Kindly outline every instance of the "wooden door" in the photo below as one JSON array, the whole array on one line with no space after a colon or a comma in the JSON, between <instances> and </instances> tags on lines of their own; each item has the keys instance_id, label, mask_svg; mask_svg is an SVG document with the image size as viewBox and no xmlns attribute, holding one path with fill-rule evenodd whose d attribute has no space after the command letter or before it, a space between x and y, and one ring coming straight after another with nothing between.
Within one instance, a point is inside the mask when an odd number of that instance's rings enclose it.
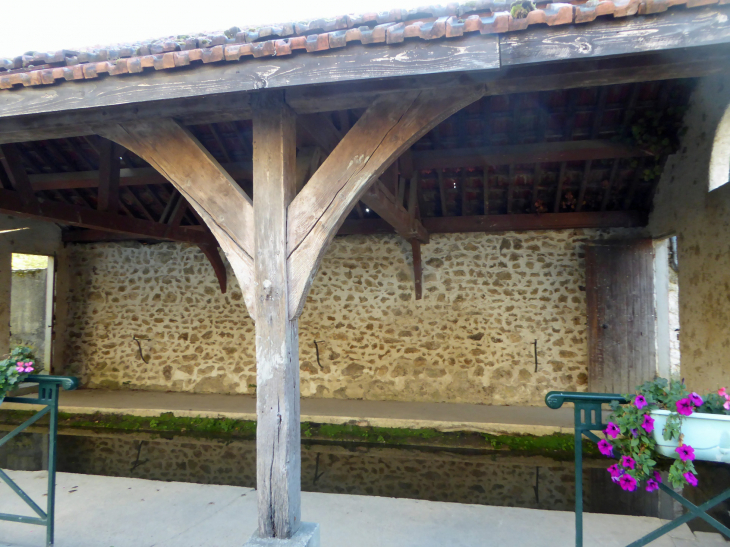
<instances>
[{"instance_id":1,"label":"wooden door","mask_svg":"<svg viewBox=\"0 0 730 547\"><path fill-rule=\"evenodd\" d=\"M656 324L654 298L653 244L651 239L634 240L605 240L589 242L585 246L589 357L588 390L592 392L629 393L634 391L636 386L654 378L656 373L656 357L655 338Z\"/></svg>"}]
</instances>

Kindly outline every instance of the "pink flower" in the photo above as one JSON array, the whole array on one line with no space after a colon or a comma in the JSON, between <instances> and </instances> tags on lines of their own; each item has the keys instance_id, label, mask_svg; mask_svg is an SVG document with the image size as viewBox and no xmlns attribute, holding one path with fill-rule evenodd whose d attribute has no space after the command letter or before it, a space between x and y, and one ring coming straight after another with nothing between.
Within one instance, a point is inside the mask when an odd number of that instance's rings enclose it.
<instances>
[{"instance_id":1,"label":"pink flower","mask_svg":"<svg viewBox=\"0 0 730 547\"><path fill-rule=\"evenodd\" d=\"M613 447L606 439L601 439L598 443L598 447L600 452L605 456L609 457L613 455Z\"/></svg>"},{"instance_id":2,"label":"pink flower","mask_svg":"<svg viewBox=\"0 0 730 547\"><path fill-rule=\"evenodd\" d=\"M606 429L604 433L608 436L615 439L620 433L620 428L615 424L613 422L609 422Z\"/></svg>"},{"instance_id":3,"label":"pink flower","mask_svg":"<svg viewBox=\"0 0 730 547\"><path fill-rule=\"evenodd\" d=\"M647 404L647 402L644 396L642 395L637 395L635 398L634 403L637 408L640 409L644 408Z\"/></svg>"},{"instance_id":4,"label":"pink flower","mask_svg":"<svg viewBox=\"0 0 730 547\"><path fill-rule=\"evenodd\" d=\"M624 468L631 469L635 469L635 460L629 456L623 456L621 459L621 464Z\"/></svg>"},{"instance_id":5,"label":"pink flower","mask_svg":"<svg viewBox=\"0 0 730 547\"><path fill-rule=\"evenodd\" d=\"M695 459L694 449L689 445L685 444L676 448L675 450L679 455L680 459L683 461L691 461Z\"/></svg>"},{"instance_id":6,"label":"pink flower","mask_svg":"<svg viewBox=\"0 0 730 547\"><path fill-rule=\"evenodd\" d=\"M648 492L652 492L659 489L659 486L657 482L653 479L648 479L646 485L646 491Z\"/></svg>"},{"instance_id":7,"label":"pink flower","mask_svg":"<svg viewBox=\"0 0 730 547\"><path fill-rule=\"evenodd\" d=\"M718 390L718 395L723 396L727 398L726 390L727 389L723 387Z\"/></svg>"},{"instance_id":8,"label":"pink flower","mask_svg":"<svg viewBox=\"0 0 730 547\"><path fill-rule=\"evenodd\" d=\"M654 480L658 483L662 483L662 481L661 474L658 472L660 471L654 471Z\"/></svg>"},{"instance_id":9,"label":"pink flower","mask_svg":"<svg viewBox=\"0 0 730 547\"><path fill-rule=\"evenodd\" d=\"M697 407L701 406L703 404L703 400L701 396L699 396L696 392L692 392L689 396L690 401Z\"/></svg>"},{"instance_id":10,"label":"pink flower","mask_svg":"<svg viewBox=\"0 0 730 547\"><path fill-rule=\"evenodd\" d=\"M685 399L681 399L676 403L677 411L680 415L688 416L692 414L692 406L691 401L687 398L683 398Z\"/></svg>"},{"instance_id":11,"label":"pink flower","mask_svg":"<svg viewBox=\"0 0 730 547\"><path fill-rule=\"evenodd\" d=\"M633 491L636 489L637 483L636 479L632 476L630 474L626 473L619 479L619 483L622 489L626 491Z\"/></svg>"},{"instance_id":12,"label":"pink flower","mask_svg":"<svg viewBox=\"0 0 730 547\"><path fill-rule=\"evenodd\" d=\"M654 418L652 418L649 414L645 414L644 417L643 424L642 422L641 426L647 433L651 433L654 429Z\"/></svg>"},{"instance_id":13,"label":"pink flower","mask_svg":"<svg viewBox=\"0 0 730 547\"><path fill-rule=\"evenodd\" d=\"M683 475L684 477L691 486L697 486L698 482L696 475L693 474L689 472L688 472Z\"/></svg>"},{"instance_id":14,"label":"pink flower","mask_svg":"<svg viewBox=\"0 0 730 547\"><path fill-rule=\"evenodd\" d=\"M615 479L619 478L624 472L618 465L619 464L613 464L607 469L612 478Z\"/></svg>"},{"instance_id":15,"label":"pink flower","mask_svg":"<svg viewBox=\"0 0 730 547\"><path fill-rule=\"evenodd\" d=\"M723 404L723 408L727 410L730 410L730 399L729 399Z\"/></svg>"},{"instance_id":16,"label":"pink flower","mask_svg":"<svg viewBox=\"0 0 730 547\"><path fill-rule=\"evenodd\" d=\"M24 367L22 363L17 363L16 366L16 370L21 373L24 372Z\"/></svg>"}]
</instances>

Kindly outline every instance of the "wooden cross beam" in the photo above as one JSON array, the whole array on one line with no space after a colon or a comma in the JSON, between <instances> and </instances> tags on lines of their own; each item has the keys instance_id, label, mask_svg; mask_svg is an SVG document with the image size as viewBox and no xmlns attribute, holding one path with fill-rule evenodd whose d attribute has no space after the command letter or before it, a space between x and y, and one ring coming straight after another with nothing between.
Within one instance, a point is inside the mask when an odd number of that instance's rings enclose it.
<instances>
[{"instance_id":1,"label":"wooden cross beam","mask_svg":"<svg viewBox=\"0 0 730 547\"><path fill-rule=\"evenodd\" d=\"M339 141L297 196L296 116L284 100L283 92L268 92L255 95L253 113L253 201L184 127L172 120L127 123L97 128L99 133L138 154L176 186L208 226L225 251L240 283L249 312L256 322L257 387L257 460L258 534L264 538L289 538L300 526L300 458L298 322L308 292L326 248L355 204L362 198L387 168L424 134L447 117L481 97L484 89L476 87L445 91L412 91L377 99ZM415 218L405 210L396 209L395 223L407 221L409 240L427 236L413 228ZM392 201L396 199L378 187L369 195Z\"/></svg>"}]
</instances>

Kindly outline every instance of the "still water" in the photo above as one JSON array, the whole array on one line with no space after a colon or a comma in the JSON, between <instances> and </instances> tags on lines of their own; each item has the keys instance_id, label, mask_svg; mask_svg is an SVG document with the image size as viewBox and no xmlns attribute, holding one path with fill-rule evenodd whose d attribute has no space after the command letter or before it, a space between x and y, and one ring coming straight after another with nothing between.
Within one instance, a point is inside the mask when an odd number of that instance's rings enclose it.
<instances>
[{"instance_id":1,"label":"still water","mask_svg":"<svg viewBox=\"0 0 730 547\"><path fill-rule=\"evenodd\" d=\"M405 448L362 445L358 443L307 443L302 448L302 489L306 491L407 498L461 503L573 511L575 480L573 463L553 460L545 457L522 457L503 452L468 449ZM58 471L65 472L158 480L255 487L255 441L198 438L181 435L166 436L132 433L104 433L71 431L58 437ZM585 509L592 512L673 518L680 509L665 494L640 492L626 493L610 481L606 468L608 460L585 460L583 479ZM24 470L41 469L43 464L43 444L41 434L23 434L0 451L0 468ZM730 466L698 464L701 481L700 487L684 494L699 501L707 500L723 485L730 485ZM730 507L726 504L715 512L715 517L730 525ZM704 529L701 522L691 526L695 529Z\"/></svg>"}]
</instances>

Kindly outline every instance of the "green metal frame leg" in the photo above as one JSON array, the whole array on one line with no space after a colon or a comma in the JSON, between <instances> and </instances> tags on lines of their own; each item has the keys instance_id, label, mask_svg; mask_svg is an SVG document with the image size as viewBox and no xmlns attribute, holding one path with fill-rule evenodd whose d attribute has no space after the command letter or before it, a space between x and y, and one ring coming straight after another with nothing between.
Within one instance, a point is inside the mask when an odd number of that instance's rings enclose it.
<instances>
[{"instance_id":1,"label":"green metal frame leg","mask_svg":"<svg viewBox=\"0 0 730 547\"><path fill-rule=\"evenodd\" d=\"M575 449L575 543L576 547L583 547L583 480L582 457L582 431L576 426L574 439ZM575 423L579 425L581 408L576 404L575 411Z\"/></svg>"}]
</instances>

